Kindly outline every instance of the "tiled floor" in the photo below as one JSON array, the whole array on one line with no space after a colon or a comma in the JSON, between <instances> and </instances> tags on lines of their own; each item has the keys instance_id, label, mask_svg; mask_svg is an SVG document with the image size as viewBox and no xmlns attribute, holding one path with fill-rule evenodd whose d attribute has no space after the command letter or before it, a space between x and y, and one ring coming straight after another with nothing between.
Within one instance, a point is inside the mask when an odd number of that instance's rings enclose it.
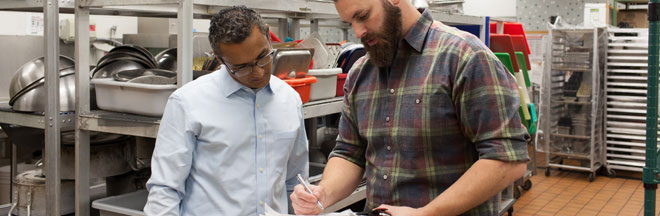
<instances>
[{"instance_id":1,"label":"tiled floor","mask_svg":"<svg viewBox=\"0 0 660 216\"><path fill-rule=\"evenodd\" d=\"M521 196L514 205L514 210L513 215L519 216L530 215L556 215L560 216L569 215L643 215L643 211L644 189L641 180L628 178L610 178L603 176L597 176L594 182L589 182L586 173L561 171L553 170L550 176L546 177L543 170L539 169L538 175L530 177L533 185L529 191L524 191ZM657 193L656 204L656 216L660 211L660 193Z\"/></svg>"}]
</instances>

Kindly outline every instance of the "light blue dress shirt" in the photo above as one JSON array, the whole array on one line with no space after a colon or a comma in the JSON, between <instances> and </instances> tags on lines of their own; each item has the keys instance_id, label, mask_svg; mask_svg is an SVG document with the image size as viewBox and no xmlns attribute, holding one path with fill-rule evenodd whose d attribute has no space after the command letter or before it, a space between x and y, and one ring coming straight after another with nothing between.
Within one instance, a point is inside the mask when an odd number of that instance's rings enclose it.
<instances>
[{"instance_id":1,"label":"light blue dress shirt","mask_svg":"<svg viewBox=\"0 0 660 216\"><path fill-rule=\"evenodd\" d=\"M308 174L308 148L300 97L288 84L272 76L268 85L257 92L234 81L223 65L221 69L185 85L170 96L161 122L151 163L153 173L147 184L149 195L144 211L148 215L220 215L231 216L263 214L265 203L280 213L287 213L290 202L288 195L297 183L296 175L300 173L306 178Z\"/></svg>"}]
</instances>

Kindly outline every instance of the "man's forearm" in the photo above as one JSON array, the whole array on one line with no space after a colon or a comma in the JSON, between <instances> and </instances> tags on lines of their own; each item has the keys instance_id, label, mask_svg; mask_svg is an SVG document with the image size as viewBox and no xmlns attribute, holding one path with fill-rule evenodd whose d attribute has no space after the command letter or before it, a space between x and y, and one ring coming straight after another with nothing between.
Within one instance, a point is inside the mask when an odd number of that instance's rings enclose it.
<instances>
[{"instance_id":1,"label":"man's forearm","mask_svg":"<svg viewBox=\"0 0 660 216\"><path fill-rule=\"evenodd\" d=\"M322 180L319 185L323 187L326 195L326 199L324 205L329 206L347 197L356 189L360 182L364 173L364 169L342 158L336 157L332 157L325 167Z\"/></svg>"},{"instance_id":2,"label":"man's forearm","mask_svg":"<svg viewBox=\"0 0 660 216\"><path fill-rule=\"evenodd\" d=\"M487 159L480 159L462 176L451 186L431 202L421 209L427 215L459 215L477 206L490 198L524 175L526 163L522 162L505 162Z\"/></svg>"}]
</instances>

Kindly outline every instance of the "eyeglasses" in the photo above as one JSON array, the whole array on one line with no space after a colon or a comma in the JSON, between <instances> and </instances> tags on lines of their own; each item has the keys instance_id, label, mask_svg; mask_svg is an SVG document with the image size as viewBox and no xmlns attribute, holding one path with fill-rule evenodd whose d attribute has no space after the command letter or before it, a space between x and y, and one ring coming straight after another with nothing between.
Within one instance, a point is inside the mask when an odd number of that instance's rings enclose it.
<instances>
[{"instance_id":1,"label":"eyeglasses","mask_svg":"<svg viewBox=\"0 0 660 216\"><path fill-rule=\"evenodd\" d=\"M237 76L237 77L241 77L252 73L253 71L254 66L257 66L261 68L264 68L265 66L273 61L273 56L275 52L275 50L271 49L271 51L267 54L255 60L254 63L248 64L244 64L244 65L240 67L236 67L227 63L222 57L219 57L224 63L229 71L231 73Z\"/></svg>"}]
</instances>

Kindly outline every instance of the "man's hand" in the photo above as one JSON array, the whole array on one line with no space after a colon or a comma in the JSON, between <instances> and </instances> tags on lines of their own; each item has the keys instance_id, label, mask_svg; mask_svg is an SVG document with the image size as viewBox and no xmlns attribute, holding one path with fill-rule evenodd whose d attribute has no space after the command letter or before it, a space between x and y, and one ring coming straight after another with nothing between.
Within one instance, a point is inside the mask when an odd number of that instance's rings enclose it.
<instances>
[{"instance_id":1,"label":"man's hand","mask_svg":"<svg viewBox=\"0 0 660 216\"><path fill-rule=\"evenodd\" d=\"M313 195L306 191L304 187L300 184L295 186L294 191L290 196L292 202L292 206L296 214L309 215L315 215L320 214L322 210L321 210L317 204L317 201L319 201L325 206L325 194L323 188L320 186L310 185L310 189L311 189L314 195Z\"/></svg>"},{"instance_id":2,"label":"man's hand","mask_svg":"<svg viewBox=\"0 0 660 216\"><path fill-rule=\"evenodd\" d=\"M387 209L386 213L390 214L392 216L421 216L425 215L420 209L410 208L412 207L400 206L392 206L383 204L379 206L375 209Z\"/></svg>"}]
</instances>

